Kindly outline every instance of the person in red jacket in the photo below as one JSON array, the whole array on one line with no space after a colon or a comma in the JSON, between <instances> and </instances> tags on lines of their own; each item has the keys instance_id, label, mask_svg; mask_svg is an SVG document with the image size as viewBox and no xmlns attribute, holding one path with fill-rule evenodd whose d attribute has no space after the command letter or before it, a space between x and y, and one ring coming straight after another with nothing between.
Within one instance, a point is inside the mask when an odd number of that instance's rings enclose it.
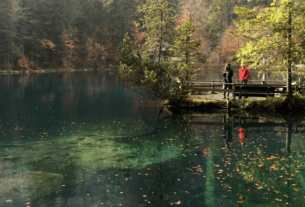
<instances>
[{"instance_id":1,"label":"person in red jacket","mask_svg":"<svg viewBox=\"0 0 305 207\"><path fill-rule=\"evenodd\" d=\"M242 147L244 147L247 142L249 142L249 134L248 129L240 128L239 131L239 142L240 142Z\"/></svg>"},{"instance_id":2,"label":"person in red jacket","mask_svg":"<svg viewBox=\"0 0 305 207\"><path fill-rule=\"evenodd\" d=\"M247 83L250 76L250 71L248 67L246 66L242 67L241 67L239 71L239 77L242 82L242 84L243 84Z\"/></svg>"}]
</instances>

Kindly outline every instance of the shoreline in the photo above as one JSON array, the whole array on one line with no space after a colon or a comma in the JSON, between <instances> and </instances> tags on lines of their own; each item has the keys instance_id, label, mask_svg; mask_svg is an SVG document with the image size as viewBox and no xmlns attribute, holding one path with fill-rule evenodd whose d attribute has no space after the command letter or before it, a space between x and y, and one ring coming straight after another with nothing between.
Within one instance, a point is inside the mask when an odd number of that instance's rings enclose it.
<instances>
[{"instance_id":1,"label":"shoreline","mask_svg":"<svg viewBox=\"0 0 305 207\"><path fill-rule=\"evenodd\" d=\"M170 106L166 100L165 103L165 108L170 111L180 113L182 112L187 113L201 113L210 112L216 110L227 110L229 114L233 111L237 111L253 115L262 116L269 114L273 116L293 117L304 116L305 114L305 94L295 94L289 99L286 95L279 97L270 97L254 99L238 99L234 100L232 99L228 99L224 100L208 98L196 97L189 97L183 105L179 107L174 106Z\"/></svg>"},{"instance_id":2,"label":"shoreline","mask_svg":"<svg viewBox=\"0 0 305 207\"><path fill-rule=\"evenodd\" d=\"M28 74L45 73L53 73L60 72L58 73L69 72L84 72L101 71L114 71L114 68L107 68L89 69L74 69L71 68L67 69L49 69L31 70L32 69L26 70L0 70L0 75L6 75L23 74Z\"/></svg>"}]
</instances>

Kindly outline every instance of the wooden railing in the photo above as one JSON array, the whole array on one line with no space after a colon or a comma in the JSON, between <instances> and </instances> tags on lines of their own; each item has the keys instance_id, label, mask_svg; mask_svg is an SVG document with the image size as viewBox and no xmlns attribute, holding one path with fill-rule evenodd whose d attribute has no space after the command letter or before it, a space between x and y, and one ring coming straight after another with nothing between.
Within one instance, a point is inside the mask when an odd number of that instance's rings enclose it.
<instances>
[{"instance_id":1,"label":"wooden railing","mask_svg":"<svg viewBox=\"0 0 305 207\"><path fill-rule=\"evenodd\" d=\"M222 81L203 81L201 82L194 82L185 89L188 91L204 91L221 92L226 93L228 92L233 94L233 98L234 100L237 94L240 99L243 96L257 96L257 97L274 95L286 94L287 88L286 82L282 81L281 82L277 81L276 83L270 83L270 81L250 81L246 84L236 83L225 83ZM305 88L304 86L300 87L295 83L293 88L296 92L297 91ZM225 85L232 85L232 89L225 89ZM260 82L263 84L256 84ZM223 87L221 88L215 88L217 87Z\"/></svg>"}]
</instances>

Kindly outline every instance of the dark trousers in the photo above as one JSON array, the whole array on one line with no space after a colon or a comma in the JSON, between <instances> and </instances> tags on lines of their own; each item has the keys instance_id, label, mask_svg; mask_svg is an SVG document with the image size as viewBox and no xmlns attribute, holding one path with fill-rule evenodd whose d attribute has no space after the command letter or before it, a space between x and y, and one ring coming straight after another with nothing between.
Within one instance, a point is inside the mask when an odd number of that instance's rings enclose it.
<instances>
[{"instance_id":1,"label":"dark trousers","mask_svg":"<svg viewBox=\"0 0 305 207\"><path fill-rule=\"evenodd\" d=\"M224 89L232 89L232 85L230 84L226 85L226 84L224 85ZM224 92L224 98L226 98L226 92ZM227 99L229 96L229 91L227 94ZM226 83L231 83L233 82L229 82L225 81L225 83Z\"/></svg>"},{"instance_id":2,"label":"dark trousers","mask_svg":"<svg viewBox=\"0 0 305 207\"><path fill-rule=\"evenodd\" d=\"M247 84L248 81L247 80L243 80L242 83L243 84ZM245 98L248 98L248 96L245 96Z\"/></svg>"}]
</instances>

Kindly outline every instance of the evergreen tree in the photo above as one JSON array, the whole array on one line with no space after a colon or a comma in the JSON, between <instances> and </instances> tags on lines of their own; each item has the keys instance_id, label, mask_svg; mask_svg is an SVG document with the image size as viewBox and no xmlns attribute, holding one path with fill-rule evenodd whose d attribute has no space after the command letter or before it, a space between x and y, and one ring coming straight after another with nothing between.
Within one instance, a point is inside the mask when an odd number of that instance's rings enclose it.
<instances>
[{"instance_id":1,"label":"evergreen tree","mask_svg":"<svg viewBox=\"0 0 305 207\"><path fill-rule=\"evenodd\" d=\"M149 49L155 49L156 55L156 61L160 62L162 48L164 45L164 43L170 43L172 38L174 37L174 28L176 21L176 11L173 4L171 4L166 0L147 0L145 4L138 8L139 13L144 13L143 19L140 17L141 27L139 23L135 24L145 30L146 37L145 42L142 46L142 54L147 57Z\"/></svg>"},{"instance_id":2,"label":"evergreen tree","mask_svg":"<svg viewBox=\"0 0 305 207\"><path fill-rule=\"evenodd\" d=\"M133 63L133 58L132 51L133 47L132 47L128 33L126 33L122 42L119 44L118 49L119 61L123 64L127 64L127 66L131 66Z\"/></svg>"},{"instance_id":3,"label":"evergreen tree","mask_svg":"<svg viewBox=\"0 0 305 207\"><path fill-rule=\"evenodd\" d=\"M13 20L10 14L12 10L11 0L2 0L0 6L0 54L1 60L2 60L0 64L4 64L3 65L5 68L7 64L12 53L13 41L12 36L14 35Z\"/></svg>"},{"instance_id":4,"label":"evergreen tree","mask_svg":"<svg viewBox=\"0 0 305 207\"><path fill-rule=\"evenodd\" d=\"M192 40L190 39L195 29L193 29L193 24L187 20L183 22L183 24L176 29L178 32L179 36L175 39L175 43L173 46L173 54L176 56L183 56L183 57L180 61L184 62L185 64L189 64L191 61L191 57L197 57L201 54L199 53L194 53L193 50L198 50L198 49L201 44L201 39L197 40L198 41Z\"/></svg>"},{"instance_id":5,"label":"evergreen tree","mask_svg":"<svg viewBox=\"0 0 305 207\"><path fill-rule=\"evenodd\" d=\"M222 53L221 55L222 49L222 37L224 33L229 25L231 3L230 5L231 0L213 0L213 5L209 8L208 13L209 15L208 20L204 26L206 30L209 43L210 46L212 50L215 50L218 45L220 46L219 53L219 66L222 62Z\"/></svg>"},{"instance_id":6,"label":"evergreen tree","mask_svg":"<svg viewBox=\"0 0 305 207\"><path fill-rule=\"evenodd\" d=\"M190 84L189 80L195 77L193 66L192 62L190 58L196 55L190 51L199 47L201 40L195 41L189 40L189 38L192 34L193 31L191 23L187 22L182 26L177 29L180 34L180 38L177 39L175 49L176 54L186 54L185 62L181 63L176 66L176 62L172 60L166 61L161 57L161 51L163 44L173 38L174 32L171 24L174 20L175 14L175 10L172 8L168 8L169 4L166 0L148 0L146 5L143 5L141 11L145 11L142 28L147 28L145 42L142 46L141 51L135 55L131 54L132 48L128 35L126 34L118 49L118 53L120 57L120 65L117 69L119 75L123 83L127 88L147 96L152 99L169 100L170 106L181 106L186 99L188 94L185 90L186 86ZM152 61L148 56L148 49L153 48L158 48L157 61ZM178 70L178 77L174 79L174 77L174 76Z\"/></svg>"},{"instance_id":7,"label":"evergreen tree","mask_svg":"<svg viewBox=\"0 0 305 207\"><path fill-rule=\"evenodd\" d=\"M182 85L186 85L186 81L192 80L194 77L195 72L193 68L195 64L195 63L192 59L193 57L197 57L201 54L199 53L194 53L193 50L198 50L198 48L201 44L201 39L197 40L198 41L192 40L190 39L195 29L193 29L193 24L187 20L182 23L183 24L176 29L178 32L179 36L175 39L175 43L173 47L173 54L176 56L182 56L182 57L179 61L178 67L178 71L182 72L182 69L185 74L184 74L180 77L179 81L182 82Z\"/></svg>"}]
</instances>

